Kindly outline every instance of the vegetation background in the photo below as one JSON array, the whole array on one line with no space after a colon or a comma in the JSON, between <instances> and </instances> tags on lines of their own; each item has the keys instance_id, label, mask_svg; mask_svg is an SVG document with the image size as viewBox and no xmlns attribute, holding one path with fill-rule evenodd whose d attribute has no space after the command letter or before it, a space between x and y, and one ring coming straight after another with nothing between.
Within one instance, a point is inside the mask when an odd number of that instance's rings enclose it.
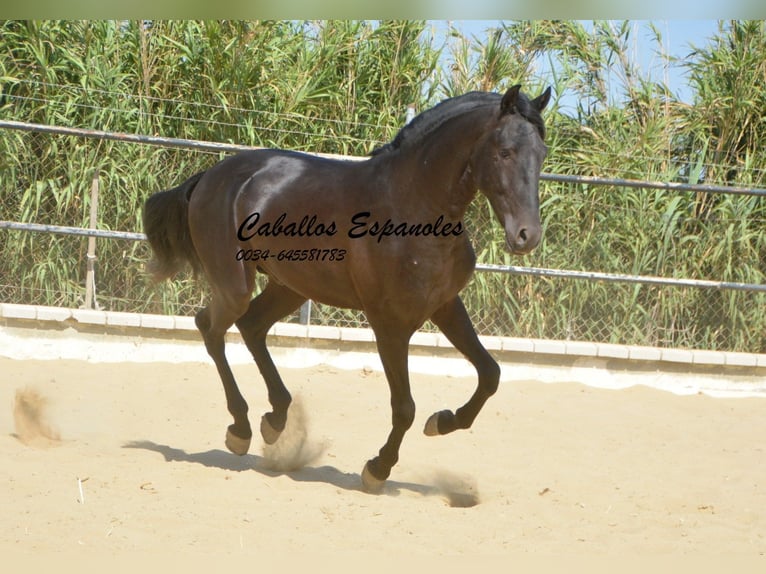
<instances>
[{"instance_id":1,"label":"vegetation background","mask_svg":"<svg viewBox=\"0 0 766 574\"><path fill-rule=\"evenodd\" d=\"M630 48L635 26L628 22L523 21L503 23L479 36L467 37L454 27L442 39L426 21L249 21L1 21L0 26L0 118L46 124L363 156L393 137L404 122L409 104L422 111L443 99L472 90L502 90L518 82L533 96L552 84L555 98L546 115L550 151L545 172L766 188L766 90L766 29L763 21L721 21L717 34L679 63L664 53L661 31L646 23L658 56L687 70L693 102L681 102L663 80L652 77L636 64ZM540 192L546 236L537 251L518 262L502 251L501 232L484 200L476 201L466 221L481 262L764 284L766 269L765 204L761 197L544 183ZM766 317L762 293L644 286L478 272L463 296L481 334L766 352ZM217 161L222 155L124 143L0 130L0 220L88 227L91 177L98 169L101 186L99 228L140 232L141 203L150 195ZM5 230L0 233L0 301L76 307L83 303L86 239ZM204 302L205 291L186 276L158 287L149 283L142 269L149 255L145 242L98 240L97 303L111 310L190 314ZM357 313L314 306L313 323L355 325L364 319ZM575 106L560 106L563 95Z\"/></svg>"}]
</instances>

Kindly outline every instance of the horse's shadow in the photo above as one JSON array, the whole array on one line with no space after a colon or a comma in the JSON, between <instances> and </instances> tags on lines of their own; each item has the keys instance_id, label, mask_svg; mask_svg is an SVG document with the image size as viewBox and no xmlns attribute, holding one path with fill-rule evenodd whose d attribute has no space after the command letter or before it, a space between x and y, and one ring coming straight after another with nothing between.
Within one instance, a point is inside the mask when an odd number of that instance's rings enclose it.
<instances>
[{"instance_id":1,"label":"horse's shadow","mask_svg":"<svg viewBox=\"0 0 766 574\"><path fill-rule=\"evenodd\" d=\"M346 473L332 466L304 466L298 470L286 471L277 471L269 467L269 461L262 456L249 454L242 456L236 456L227 451L216 449L195 453L189 453L184 450L146 440L126 442L122 448L146 450L161 454L167 462L182 462L196 464L211 468L216 468L232 472L254 471L269 477L286 476L297 482L320 483L328 484L344 490L363 492L361 477L359 473ZM420 484L388 480L381 494L397 497L404 489L424 496L431 496L443 494L437 487Z\"/></svg>"}]
</instances>

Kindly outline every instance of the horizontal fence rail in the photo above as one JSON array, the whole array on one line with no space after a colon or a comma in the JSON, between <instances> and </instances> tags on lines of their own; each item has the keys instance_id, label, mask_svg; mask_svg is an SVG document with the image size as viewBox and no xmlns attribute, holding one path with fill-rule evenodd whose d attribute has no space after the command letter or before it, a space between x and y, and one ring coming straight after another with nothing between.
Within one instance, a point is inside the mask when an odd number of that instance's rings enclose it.
<instances>
[{"instance_id":1,"label":"horizontal fence rail","mask_svg":"<svg viewBox=\"0 0 766 574\"><path fill-rule=\"evenodd\" d=\"M31 132L45 133L59 135L142 144L202 151L225 152L238 152L262 149L262 147L237 144L194 140L179 138L173 138L97 130L30 123L8 120L0 120L0 128ZM364 157L346 156L335 154L311 153L315 156L348 160L364 160Z\"/></svg>"},{"instance_id":2,"label":"horizontal fence rail","mask_svg":"<svg viewBox=\"0 0 766 574\"><path fill-rule=\"evenodd\" d=\"M745 283L660 277L583 271L542 268L535 268L519 266L508 266L485 264L477 264L474 268L478 271L507 273L511 274L558 278L569 278L620 283L628 283L663 286L687 287L728 290L766 292L766 285Z\"/></svg>"},{"instance_id":3,"label":"horizontal fence rail","mask_svg":"<svg viewBox=\"0 0 766 574\"><path fill-rule=\"evenodd\" d=\"M264 148L245 145L153 136L39 124L0 119L0 127L15 130L81 137L187 149L204 151L227 152L233 153ZM575 175L562 175L542 173L540 180L561 183L653 189L683 192L718 193L766 197L766 189L667 182L647 181ZM311 152L311 155L330 158L358 161L368 159L365 157L318 153Z\"/></svg>"},{"instance_id":4,"label":"horizontal fence rail","mask_svg":"<svg viewBox=\"0 0 766 574\"><path fill-rule=\"evenodd\" d=\"M540 177L541 180L560 183L570 183L590 185L662 190L667 191L707 193L716 193L766 197L766 189L754 188L746 188L731 186L722 186L702 184L689 184L670 182L648 181L613 178L604 178L592 176L568 175L559 175L543 173Z\"/></svg>"},{"instance_id":5,"label":"horizontal fence rail","mask_svg":"<svg viewBox=\"0 0 766 574\"><path fill-rule=\"evenodd\" d=\"M0 229L6 229L66 235L129 240L139 241L148 239L144 233L104 230L53 225L4 221L0 221Z\"/></svg>"}]
</instances>

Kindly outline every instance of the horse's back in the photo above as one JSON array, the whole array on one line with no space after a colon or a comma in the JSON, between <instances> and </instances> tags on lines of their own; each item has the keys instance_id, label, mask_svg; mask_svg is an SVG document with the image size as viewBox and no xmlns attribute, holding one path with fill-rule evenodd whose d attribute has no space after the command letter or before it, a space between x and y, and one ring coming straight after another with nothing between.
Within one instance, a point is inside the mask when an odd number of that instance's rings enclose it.
<instances>
[{"instance_id":1,"label":"horse's back","mask_svg":"<svg viewBox=\"0 0 766 574\"><path fill-rule=\"evenodd\" d=\"M241 184L249 180L274 181L293 181L301 177L325 177L329 175L342 175L359 162L322 157L306 153L287 150L273 149L258 149L240 153L226 158L208 170L206 176L221 181L226 181L233 185Z\"/></svg>"}]
</instances>

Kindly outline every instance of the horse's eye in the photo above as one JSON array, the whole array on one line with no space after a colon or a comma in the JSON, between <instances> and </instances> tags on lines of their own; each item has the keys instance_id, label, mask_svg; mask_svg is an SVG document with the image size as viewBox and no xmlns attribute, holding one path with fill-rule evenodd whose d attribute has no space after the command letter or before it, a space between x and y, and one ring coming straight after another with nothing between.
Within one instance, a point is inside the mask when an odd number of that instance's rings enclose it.
<instances>
[{"instance_id":1,"label":"horse's eye","mask_svg":"<svg viewBox=\"0 0 766 574\"><path fill-rule=\"evenodd\" d=\"M511 150L507 148L501 148L499 152L500 157L504 159L510 159L512 154Z\"/></svg>"}]
</instances>

